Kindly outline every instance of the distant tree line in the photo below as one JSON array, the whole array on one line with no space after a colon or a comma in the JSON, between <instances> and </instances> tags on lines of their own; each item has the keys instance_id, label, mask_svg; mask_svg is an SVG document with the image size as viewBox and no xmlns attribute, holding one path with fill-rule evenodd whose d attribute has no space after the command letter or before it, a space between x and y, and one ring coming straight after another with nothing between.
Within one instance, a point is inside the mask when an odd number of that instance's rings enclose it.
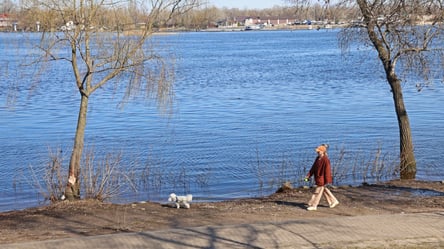
<instances>
[{"instance_id":1,"label":"distant tree line","mask_svg":"<svg viewBox=\"0 0 444 249\"><path fill-rule=\"evenodd\" d=\"M272 8L259 9L220 8L210 5L202 5L183 15L171 19L165 18L161 18L158 20L153 20L154 26L159 29L163 28L203 29L216 26L224 21L250 17L255 18L260 18L264 20L271 17L287 18L302 21L306 20L319 21L325 21L331 23L347 22L359 18L357 9L338 5L332 6L324 2L315 2L302 8L299 6L276 6ZM54 31L59 29L66 24L58 15L54 14L54 10L41 5L35 5L33 0L19 5L9 0L6 0L1 4L0 13L7 14L14 23L17 23L17 29L25 31L36 31L38 22L40 31ZM137 29L144 25L145 16L139 6L133 1L129 1L129 3L118 8L107 9L105 5L97 14L99 18L97 18L96 27L89 27L106 30L130 30ZM159 20L168 20L167 24ZM162 14L166 16L170 13L166 12ZM117 16L120 22L115 22ZM65 12L69 12L68 8Z\"/></svg>"}]
</instances>

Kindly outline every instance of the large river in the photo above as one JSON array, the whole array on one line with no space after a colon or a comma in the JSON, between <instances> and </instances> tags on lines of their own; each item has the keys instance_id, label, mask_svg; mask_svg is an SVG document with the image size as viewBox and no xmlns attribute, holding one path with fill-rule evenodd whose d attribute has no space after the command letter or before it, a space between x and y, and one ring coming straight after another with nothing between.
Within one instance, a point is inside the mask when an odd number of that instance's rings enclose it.
<instances>
[{"instance_id":1,"label":"large river","mask_svg":"<svg viewBox=\"0 0 444 249\"><path fill-rule=\"evenodd\" d=\"M91 96L86 136L87 150L95 154L95 164L100 164L102 156L107 153L123 156L119 170L134 182L137 193L125 187L125 195L113 201L129 201L148 200L164 202L170 192L193 194L197 200L213 201L230 198L258 196L271 193L285 180L299 185L315 156L314 149L320 143L330 143L330 155L336 176L336 184L358 184L380 177L371 168L375 160L388 170L380 176L390 178L398 153L398 128L391 94L376 56L372 50L356 50L343 57L338 47L337 30L300 31L238 32L216 33L207 32L183 33L155 38L176 58L176 76L173 112L168 116L159 114L155 104L137 98L120 109L118 94L100 91ZM37 52L33 48L40 34L0 33L0 118L0 211L24 208L42 203L44 197L40 193L46 186L36 184L43 175L51 152L62 151L65 172L68 161L75 129L79 99L73 83L69 64L59 62L53 69L41 74L39 68L19 67L29 55ZM444 165L439 161L444 139L444 90L441 82L419 92L410 80L404 85L405 101L411 122L418 168L417 179L440 180L444 178Z\"/></svg>"}]
</instances>

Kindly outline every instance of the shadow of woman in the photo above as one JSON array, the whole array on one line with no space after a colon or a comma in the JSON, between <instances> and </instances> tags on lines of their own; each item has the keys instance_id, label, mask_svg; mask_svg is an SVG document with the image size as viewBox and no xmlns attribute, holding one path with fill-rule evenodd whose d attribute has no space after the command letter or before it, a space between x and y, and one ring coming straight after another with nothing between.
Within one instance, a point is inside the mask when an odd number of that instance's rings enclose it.
<instances>
[{"instance_id":1,"label":"shadow of woman","mask_svg":"<svg viewBox=\"0 0 444 249\"><path fill-rule=\"evenodd\" d=\"M306 209L306 203L293 202L283 201L276 201L274 202L278 205L283 205L297 207L302 209Z\"/></svg>"}]
</instances>

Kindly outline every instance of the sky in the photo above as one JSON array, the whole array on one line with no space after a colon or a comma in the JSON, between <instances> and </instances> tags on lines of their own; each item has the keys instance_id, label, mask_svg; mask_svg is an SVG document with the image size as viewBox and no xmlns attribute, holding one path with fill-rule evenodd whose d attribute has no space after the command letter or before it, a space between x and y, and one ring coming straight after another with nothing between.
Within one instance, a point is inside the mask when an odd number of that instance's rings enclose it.
<instances>
[{"instance_id":1,"label":"sky","mask_svg":"<svg viewBox=\"0 0 444 249\"><path fill-rule=\"evenodd\" d=\"M214 5L221 8L223 7L245 9L243 8L252 9L260 9L271 8L277 5L282 6L286 5L284 0L207 0L210 5Z\"/></svg>"}]
</instances>

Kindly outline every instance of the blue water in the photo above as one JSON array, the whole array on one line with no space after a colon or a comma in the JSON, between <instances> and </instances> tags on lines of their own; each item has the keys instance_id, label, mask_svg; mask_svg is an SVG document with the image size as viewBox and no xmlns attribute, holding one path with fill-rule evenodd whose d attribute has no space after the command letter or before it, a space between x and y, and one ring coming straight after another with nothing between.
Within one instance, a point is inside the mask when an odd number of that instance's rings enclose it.
<instances>
[{"instance_id":1,"label":"blue water","mask_svg":"<svg viewBox=\"0 0 444 249\"><path fill-rule=\"evenodd\" d=\"M112 93L102 90L91 96L86 136L87 150L94 150L98 159L106 153L122 156L122 166L135 174L130 177L141 186L136 193L127 188L122 191L126 194L115 201L131 201L142 200L165 201L169 192L192 193L199 200L217 200L229 198L256 196L273 192L283 179L297 183L314 160L314 147L321 143L329 143L332 163L338 162L341 150L349 157L345 165L360 164L361 158L369 158L381 147L385 157L396 157L398 150L398 129L391 94L376 56L371 50L355 50L344 57L338 47L336 30L305 31L241 32L214 33L199 32L155 37L158 48L175 57L175 94L171 115L161 115L153 102L137 98L120 109L119 102L120 91ZM30 61L37 52L34 48L39 34L0 34L0 72L2 80L0 91L0 210L19 209L40 204L43 199L34 179L44 173L50 151L62 150L65 167L68 161L76 124L79 97L73 83L69 63L58 63L41 75L39 68L18 66ZM442 180L444 174L438 158L444 131L444 110L440 107L444 102L443 87L439 83L418 93L413 85L404 85L405 101L411 122L418 165L418 179ZM352 182L354 177L346 177L336 184ZM349 176L353 173L346 170L341 174Z\"/></svg>"}]
</instances>

